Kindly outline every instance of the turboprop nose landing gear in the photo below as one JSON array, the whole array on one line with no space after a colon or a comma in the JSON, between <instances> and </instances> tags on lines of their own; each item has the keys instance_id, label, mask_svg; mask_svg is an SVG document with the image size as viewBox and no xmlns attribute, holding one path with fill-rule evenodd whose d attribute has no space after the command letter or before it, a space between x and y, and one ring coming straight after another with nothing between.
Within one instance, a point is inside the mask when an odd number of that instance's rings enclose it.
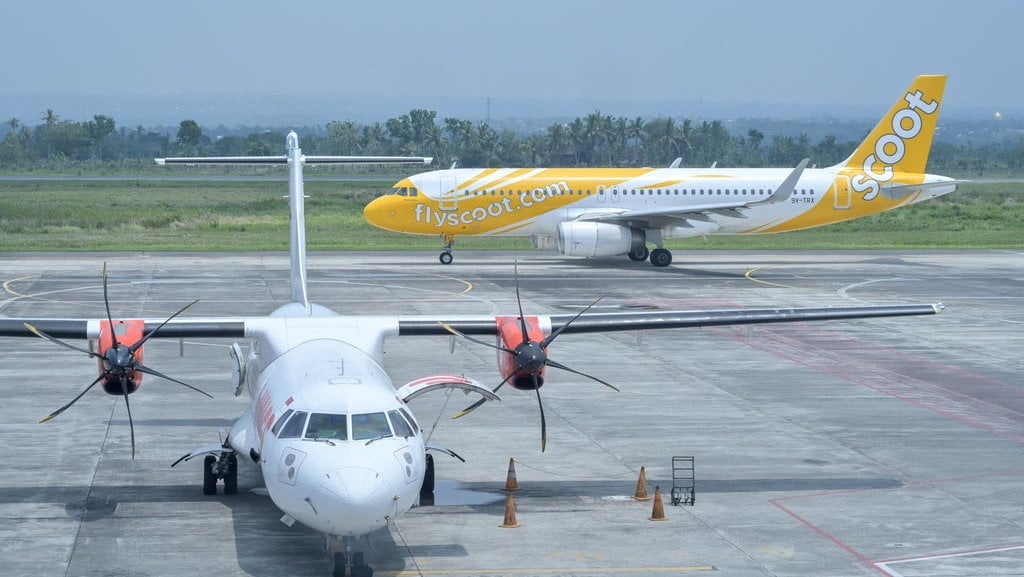
<instances>
[{"instance_id":1,"label":"turboprop nose landing gear","mask_svg":"<svg viewBox=\"0 0 1024 577\"><path fill-rule=\"evenodd\" d=\"M345 570L350 569L349 577L372 577L374 572L372 568L366 564L363 552L359 551L353 552L352 538L339 538L335 536L327 536L327 545L328 551L333 551L332 558L332 577L348 577ZM338 551L342 546L345 551Z\"/></svg>"}]
</instances>

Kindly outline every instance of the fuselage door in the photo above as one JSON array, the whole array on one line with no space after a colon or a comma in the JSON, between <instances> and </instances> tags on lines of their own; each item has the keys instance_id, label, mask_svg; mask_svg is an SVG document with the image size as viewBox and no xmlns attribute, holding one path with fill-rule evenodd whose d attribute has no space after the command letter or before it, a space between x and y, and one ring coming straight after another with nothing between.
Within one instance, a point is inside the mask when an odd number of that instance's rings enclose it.
<instances>
[{"instance_id":1,"label":"fuselage door","mask_svg":"<svg viewBox=\"0 0 1024 577\"><path fill-rule=\"evenodd\" d=\"M851 208L852 202L852 196L850 188L850 180L848 176L842 175L837 175L834 182L835 189L834 202L834 208L837 210L847 210Z\"/></svg>"},{"instance_id":2,"label":"fuselage door","mask_svg":"<svg viewBox=\"0 0 1024 577\"><path fill-rule=\"evenodd\" d=\"M439 202L439 210L449 212L455 212L458 208L457 185L457 180L455 176L442 176L440 179L440 189L438 198Z\"/></svg>"}]
</instances>

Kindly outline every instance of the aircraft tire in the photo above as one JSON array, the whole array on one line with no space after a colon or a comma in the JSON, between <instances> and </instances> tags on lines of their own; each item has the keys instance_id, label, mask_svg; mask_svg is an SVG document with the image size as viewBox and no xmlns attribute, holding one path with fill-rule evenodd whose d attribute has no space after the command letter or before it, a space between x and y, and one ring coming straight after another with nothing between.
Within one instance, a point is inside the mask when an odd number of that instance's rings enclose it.
<instances>
[{"instance_id":1,"label":"aircraft tire","mask_svg":"<svg viewBox=\"0 0 1024 577\"><path fill-rule=\"evenodd\" d=\"M213 467L216 462L216 458L212 455L208 455L204 458L203 475L203 495L216 495L217 489L217 478L213 471Z\"/></svg>"},{"instance_id":2,"label":"aircraft tire","mask_svg":"<svg viewBox=\"0 0 1024 577\"><path fill-rule=\"evenodd\" d=\"M654 249L650 254L650 260L652 265L656 267L666 267L672 263L672 255L670 251L662 248Z\"/></svg>"},{"instance_id":3,"label":"aircraft tire","mask_svg":"<svg viewBox=\"0 0 1024 577\"><path fill-rule=\"evenodd\" d=\"M433 494L435 482L434 473L434 460L431 454L426 454L424 478L420 491L420 495L428 495Z\"/></svg>"},{"instance_id":4,"label":"aircraft tire","mask_svg":"<svg viewBox=\"0 0 1024 577\"><path fill-rule=\"evenodd\" d=\"M373 573L373 569L365 563L364 557L362 552L356 552L353 554L352 567L352 577L372 577Z\"/></svg>"},{"instance_id":5,"label":"aircraft tire","mask_svg":"<svg viewBox=\"0 0 1024 577\"><path fill-rule=\"evenodd\" d=\"M347 560L344 553L339 552L334 554L333 559L333 564L332 573L333 577L345 577Z\"/></svg>"},{"instance_id":6,"label":"aircraft tire","mask_svg":"<svg viewBox=\"0 0 1024 577\"><path fill-rule=\"evenodd\" d=\"M441 264L448 265L453 261L453 257L452 253L448 252L442 252L439 256L439 260Z\"/></svg>"},{"instance_id":7,"label":"aircraft tire","mask_svg":"<svg viewBox=\"0 0 1024 577\"><path fill-rule=\"evenodd\" d=\"M649 249L646 247L641 247L628 253L627 253L630 260L637 262L641 262L645 260L649 257L650 253Z\"/></svg>"},{"instance_id":8,"label":"aircraft tire","mask_svg":"<svg viewBox=\"0 0 1024 577\"><path fill-rule=\"evenodd\" d=\"M232 453L227 457L228 463L227 473L224 478L224 491L225 495L234 495L238 493L237 482L237 474L238 468L236 455Z\"/></svg>"}]
</instances>

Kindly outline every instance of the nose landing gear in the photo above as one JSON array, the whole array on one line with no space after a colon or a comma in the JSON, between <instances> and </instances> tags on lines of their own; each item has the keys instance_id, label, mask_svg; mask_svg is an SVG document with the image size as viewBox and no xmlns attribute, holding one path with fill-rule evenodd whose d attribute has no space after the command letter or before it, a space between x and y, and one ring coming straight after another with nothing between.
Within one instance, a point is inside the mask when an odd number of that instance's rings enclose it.
<instances>
[{"instance_id":1,"label":"nose landing gear","mask_svg":"<svg viewBox=\"0 0 1024 577\"><path fill-rule=\"evenodd\" d=\"M374 570L365 562L364 553L360 551L352 552L352 542L347 537L344 541L344 552L340 551L335 551L332 556L332 577L373 577ZM328 537L328 546L329 550L337 547L337 537ZM350 571L346 576L346 570Z\"/></svg>"},{"instance_id":2,"label":"nose landing gear","mask_svg":"<svg viewBox=\"0 0 1024 577\"><path fill-rule=\"evenodd\" d=\"M453 260L452 250L455 239L454 235L447 234L443 236L444 242L443 252L439 256L440 263L446 265L450 264Z\"/></svg>"}]
</instances>

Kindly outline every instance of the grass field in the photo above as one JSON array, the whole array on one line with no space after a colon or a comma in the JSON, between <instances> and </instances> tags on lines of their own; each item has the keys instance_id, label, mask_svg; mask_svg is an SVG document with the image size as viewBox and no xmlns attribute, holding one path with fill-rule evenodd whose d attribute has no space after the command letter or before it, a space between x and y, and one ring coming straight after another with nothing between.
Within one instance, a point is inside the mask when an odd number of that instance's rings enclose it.
<instances>
[{"instance_id":1,"label":"grass field","mask_svg":"<svg viewBox=\"0 0 1024 577\"><path fill-rule=\"evenodd\" d=\"M114 180L108 181L0 181L0 251L140 251L287 250L287 183L280 181L192 181ZM777 235L727 236L671 240L667 246L674 248L727 249L1024 248L1024 183L970 183L952 195L875 216L811 230ZM311 250L441 249L439 237L406 235L379 230L362 221L361 208L394 180L375 182L311 181L306 183L307 239ZM458 238L456 249L522 249L530 247L528 238Z\"/></svg>"}]
</instances>

